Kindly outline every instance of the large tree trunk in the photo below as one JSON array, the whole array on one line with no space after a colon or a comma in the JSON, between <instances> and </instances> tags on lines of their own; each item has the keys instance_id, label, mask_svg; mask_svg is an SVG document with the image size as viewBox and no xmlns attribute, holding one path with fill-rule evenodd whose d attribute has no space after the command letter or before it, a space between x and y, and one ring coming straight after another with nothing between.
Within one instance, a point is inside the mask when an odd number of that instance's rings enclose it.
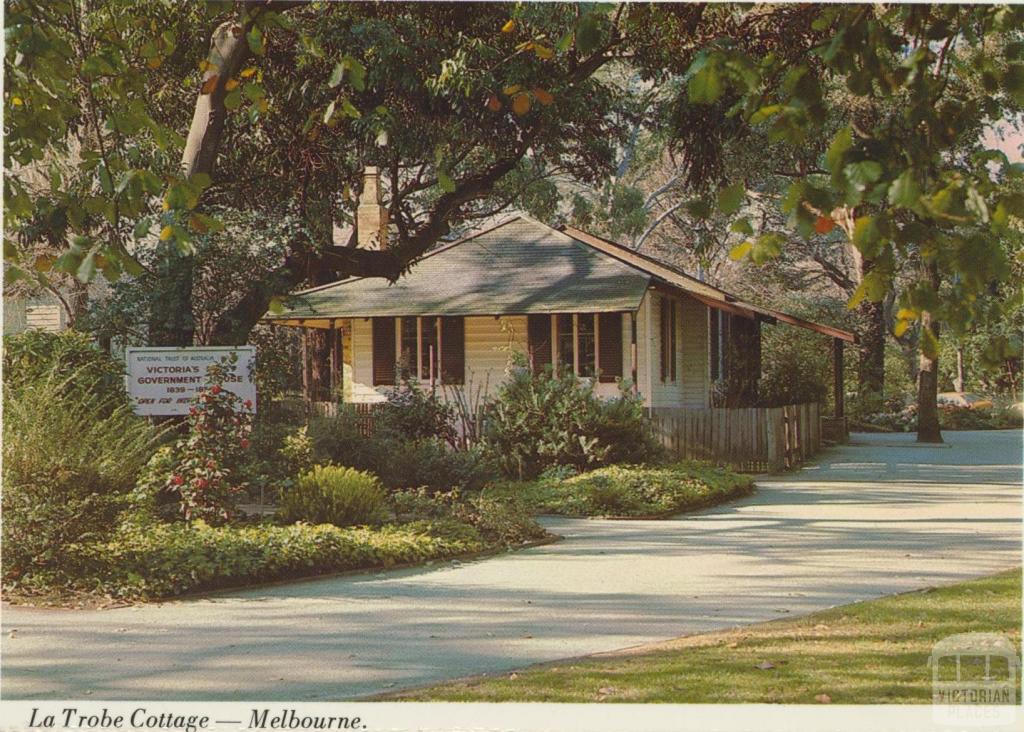
<instances>
[{"instance_id":1,"label":"large tree trunk","mask_svg":"<svg viewBox=\"0 0 1024 732\"><path fill-rule=\"evenodd\" d=\"M193 345L195 329L192 314L192 298L194 263L192 257L167 252L157 263L157 276L153 279L155 288L148 326L148 345L185 347Z\"/></svg>"},{"instance_id":2,"label":"large tree trunk","mask_svg":"<svg viewBox=\"0 0 1024 732\"><path fill-rule=\"evenodd\" d=\"M939 422L937 402L939 356L938 351L940 328L932 313L925 310L921 315L921 331L918 382L918 426L917 441L925 443L943 443ZM937 265L933 262L924 264L925 274L934 289L938 290L939 282Z\"/></svg>"},{"instance_id":3,"label":"large tree trunk","mask_svg":"<svg viewBox=\"0 0 1024 732\"><path fill-rule=\"evenodd\" d=\"M866 413L878 411L882 407L884 395L885 336L886 332L884 306L883 302L873 302L865 301L859 305L863 323L860 335L860 350L858 364L858 398L860 410Z\"/></svg>"}]
</instances>

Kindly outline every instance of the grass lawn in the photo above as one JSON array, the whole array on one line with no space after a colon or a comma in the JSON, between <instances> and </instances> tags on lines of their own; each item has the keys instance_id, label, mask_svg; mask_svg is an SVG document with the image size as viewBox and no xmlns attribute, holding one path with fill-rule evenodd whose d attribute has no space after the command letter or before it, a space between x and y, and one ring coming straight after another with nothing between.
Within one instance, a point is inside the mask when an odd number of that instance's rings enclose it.
<instances>
[{"instance_id":1,"label":"grass lawn","mask_svg":"<svg viewBox=\"0 0 1024 732\"><path fill-rule=\"evenodd\" d=\"M751 703L931 703L931 672L927 662L933 643L951 634L969 632L1000 632L1020 647L1021 609L1021 571L1017 570L965 583L852 604L794 619L757 624L739 629L689 637L624 651L539 665L500 676L474 678L392 695L388 699L431 701Z\"/></svg>"},{"instance_id":2,"label":"grass lawn","mask_svg":"<svg viewBox=\"0 0 1024 732\"><path fill-rule=\"evenodd\" d=\"M534 512L572 516L623 517L658 517L697 509L749 494L755 489L751 477L699 462L690 461L668 465L613 465L565 478L550 477L529 481L508 482L484 489L489 497L515 499Z\"/></svg>"}]
</instances>

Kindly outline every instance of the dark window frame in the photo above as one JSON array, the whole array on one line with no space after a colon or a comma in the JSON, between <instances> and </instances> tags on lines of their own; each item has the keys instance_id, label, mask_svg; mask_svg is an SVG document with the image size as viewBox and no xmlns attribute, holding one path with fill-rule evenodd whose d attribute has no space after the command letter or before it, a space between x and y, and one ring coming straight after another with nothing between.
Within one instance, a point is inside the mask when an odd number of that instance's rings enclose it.
<instances>
[{"instance_id":1,"label":"dark window frame","mask_svg":"<svg viewBox=\"0 0 1024 732\"><path fill-rule=\"evenodd\" d=\"M661 381L670 383L678 381L678 365L677 361L678 337L677 302L672 298L663 295L660 300L660 320L661 350L660 355Z\"/></svg>"}]
</instances>

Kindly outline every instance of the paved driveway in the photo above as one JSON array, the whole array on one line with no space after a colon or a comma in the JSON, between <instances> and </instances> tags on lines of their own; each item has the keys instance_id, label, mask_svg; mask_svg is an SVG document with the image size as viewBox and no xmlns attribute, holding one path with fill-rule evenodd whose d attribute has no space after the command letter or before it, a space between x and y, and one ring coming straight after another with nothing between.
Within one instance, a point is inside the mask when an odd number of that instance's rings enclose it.
<instances>
[{"instance_id":1,"label":"paved driveway","mask_svg":"<svg viewBox=\"0 0 1024 732\"><path fill-rule=\"evenodd\" d=\"M758 494L734 503L672 520L637 522L554 519L544 521L566 541L478 562L310 582L191 601L104 611L69 611L3 608L3 698L334 700L429 682L802 613L847 602L982 575L1021 563L1021 432L948 433L949 447L915 447L910 436L855 436L855 444L823 453L820 463L790 475L761 480Z\"/></svg>"}]
</instances>

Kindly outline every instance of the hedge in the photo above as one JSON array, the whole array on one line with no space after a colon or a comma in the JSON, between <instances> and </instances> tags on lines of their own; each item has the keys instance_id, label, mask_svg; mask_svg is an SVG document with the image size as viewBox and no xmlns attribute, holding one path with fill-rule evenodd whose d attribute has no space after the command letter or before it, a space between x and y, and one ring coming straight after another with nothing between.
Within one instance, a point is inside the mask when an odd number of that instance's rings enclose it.
<instances>
[{"instance_id":1,"label":"hedge","mask_svg":"<svg viewBox=\"0 0 1024 732\"><path fill-rule=\"evenodd\" d=\"M298 524L286 526L265 525L212 527L198 520L190 525L179 523L121 527L113 539L104 543L72 546L66 556L67 576L77 578L65 583L74 589L101 593L112 597L149 599L357 569L382 567L440 559L483 550L487 547L473 526L446 527L445 522L417 522L400 526L389 525L377 528Z\"/></svg>"},{"instance_id":2,"label":"hedge","mask_svg":"<svg viewBox=\"0 0 1024 732\"><path fill-rule=\"evenodd\" d=\"M605 467L566 478L554 476L528 482L510 483L496 489L500 495L525 501L535 512L575 516L604 516L649 517L679 513L717 503L752 492L755 487L750 477L698 462L687 462L664 466L637 466L619 465Z\"/></svg>"}]
</instances>

